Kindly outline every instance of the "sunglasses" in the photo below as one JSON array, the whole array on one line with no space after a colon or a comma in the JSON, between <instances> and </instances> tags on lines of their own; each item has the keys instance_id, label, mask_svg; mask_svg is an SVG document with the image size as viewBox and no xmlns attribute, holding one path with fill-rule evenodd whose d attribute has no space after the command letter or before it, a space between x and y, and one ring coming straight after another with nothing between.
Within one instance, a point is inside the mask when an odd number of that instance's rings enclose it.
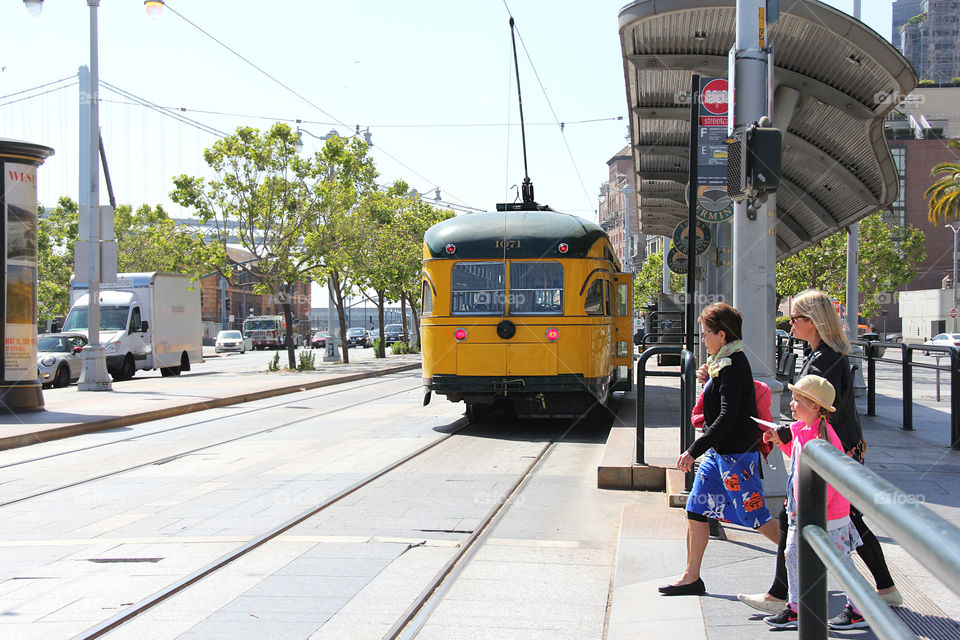
<instances>
[{"instance_id":1,"label":"sunglasses","mask_svg":"<svg viewBox=\"0 0 960 640\"><path fill-rule=\"evenodd\" d=\"M799 315L792 315L791 314L790 319L793 323L800 319L805 319L809 320L809 316Z\"/></svg>"}]
</instances>

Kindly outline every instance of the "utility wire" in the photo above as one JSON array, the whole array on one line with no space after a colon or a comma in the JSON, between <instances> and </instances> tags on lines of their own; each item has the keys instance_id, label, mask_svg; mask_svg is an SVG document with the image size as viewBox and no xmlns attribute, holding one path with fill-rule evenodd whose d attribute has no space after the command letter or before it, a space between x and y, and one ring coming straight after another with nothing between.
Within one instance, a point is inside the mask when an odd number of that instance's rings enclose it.
<instances>
[{"instance_id":1,"label":"utility wire","mask_svg":"<svg viewBox=\"0 0 960 640\"><path fill-rule=\"evenodd\" d=\"M152 110L172 118L178 121L220 138L228 136L228 134L196 120L184 116L177 112L166 109L147 100L139 97L108 82L101 79L100 84L106 88L128 99L133 100Z\"/></svg>"},{"instance_id":2,"label":"utility wire","mask_svg":"<svg viewBox=\"0 0 960 640\"><path fill-rule=\"evenodd\" d=\"M78 81L72 82L74 83L67 84L39 93L37 93L3 103L0 103L0 107L11 105L19 102L33 99L47 94L56 92L77 85ZM18 94L9 94L13 96Z\"/></svg>"},{"instance_id":3,"label":"utility wire","mask_svg":"<svg viewBox=\"0 0 960 640\"><path fill-rule=\"evenodd\" d=\"M52 82L50 82L9 94L0 96L0 100L1 100L21 94L30 92L69 80L76 81L76 75L72 75Z\"/></svg>"},{"instance_id":4,"label":"utility wire","mask_svg":"<svg viewBox=\"0 0 960 640\"><path fill-rule=\"evenodd\" d=\"M269 73L235 50L230 47L207 31L184 16L173 8L169 2L164 2L164 8L168 9L192 26L238 57L249 65L283 88L333 120L345 128L349 126L327 112L319 106Z\"/></svg>"}]
</instances>

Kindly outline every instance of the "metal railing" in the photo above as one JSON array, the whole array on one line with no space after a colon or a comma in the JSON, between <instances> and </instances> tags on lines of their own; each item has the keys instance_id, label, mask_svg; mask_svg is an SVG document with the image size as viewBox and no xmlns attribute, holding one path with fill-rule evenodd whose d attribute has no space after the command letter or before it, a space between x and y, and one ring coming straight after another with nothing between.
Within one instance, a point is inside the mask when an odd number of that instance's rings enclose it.
<instances>
[{"instance_id":1,"label":"metal railing","mask_svg":"<svg viewBox=\"0 0 960 640\"><path fill-rule=\"evenodd\" d=\"M937 382L939 394L939 374L945 372L950 374L950 447L955 450L960 450L960 349L955 347L856 340L852 343L863 348L863 354L852 353L847 357L852 361L859 361L861 365L865 364L864 377L866 385L867 407L866 416L876 416L876 395L877 391L876 376L877 362L900 366L901 372L902 430L913 431L913 369L933 370L937 372ZM913 361L913 355L916 351L935 353L941 353L949 357L949 365L934 364ZM804 342L780 337L777 342L778 361L783 349L802 349ZM900 351L900 360L881 357L888 349Z\"/></svg>"},{"instance_id":2,"label":"metal railing","mask_svg":"<svg viewBox=\"0 0 960 640\"><path fill-rule=\"evenodd\" d=\"M636 364L636 423L637 427L636 446L636 464L644 465L645 425L645 396L647 376L670 377L680 377L681 413L681 424L680 452L685 451L693 442L695 435L691 417L696 397L696 362L694 354L680 346L657 345L646 349L640 354ZM680 356L681 364L679 371L657 371L647 372L646 363L653 356L660 354L671 354ZM686 474L686 487L688 491L692 485L694 475L692 471Z\"/></svg>"},{"instance_id":3,"label":"metal railing","mask_svg":"<svg viewBox=\"0 0 960 640\"><path fill-rule=\"evenodd\" d=\"M799 588L799 640L822 640L827 638L827 574L825 562L871 625L871 631L883 640L917 638L834 545L826 533L827 485L831 485L862 513L873 520L899 544L956 594L960 595L960 530L922 505L918 499L905 493L823 440L814 440L806 444L801 455L798 474Z\"/></svg>"}]
</instances>

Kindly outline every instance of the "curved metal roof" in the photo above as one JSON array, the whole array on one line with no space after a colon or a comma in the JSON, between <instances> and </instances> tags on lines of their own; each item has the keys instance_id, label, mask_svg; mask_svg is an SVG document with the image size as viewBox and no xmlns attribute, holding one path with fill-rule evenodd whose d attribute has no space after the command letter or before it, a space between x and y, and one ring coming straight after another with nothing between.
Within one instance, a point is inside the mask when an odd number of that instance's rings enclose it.
<instances>
[{"instance_id":1,"label":"curved metal roof","mask_svg":"<svg viewBox=\"0 0 960 640\"><path fill-rule=\"evenodd\" d=\"M799 93L797 106L783 136L782 176L777 198L777 257L778 261L886 206L896 198L899 187L897 173L883 132L883 116L917 85L917 76L908 61L877 33L850 16L816 0L781 0L781 19L770 26L769 36L774 45L774 87L790 87ZM634 166L637 176L640 229L644 234L669 236L678 222L687 217L685 197L688 174L689 102L685 102L693 72L710 77L726 77L729 51L735 42L736 0L639 0L620 10L620 32L630 118ZM773 122L783 130L784 122Z\"/></svg>"}]
</instances>

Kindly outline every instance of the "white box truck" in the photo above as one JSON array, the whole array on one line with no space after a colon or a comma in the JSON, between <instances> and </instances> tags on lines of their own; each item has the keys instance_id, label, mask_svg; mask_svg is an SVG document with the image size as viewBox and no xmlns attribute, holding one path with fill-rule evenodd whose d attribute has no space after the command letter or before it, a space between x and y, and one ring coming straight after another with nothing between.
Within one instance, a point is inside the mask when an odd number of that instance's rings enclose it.
<instances>
[{"instance_id":1,"label":"white box truck","mask_svg":"<svg viewBox=\"0 0 960 640\"><path fill-rule=\"evenodd\" d=\"M200 287L181 274L156 272L118 274L117 282L100 284L99 300L100 314L100 342L105 348L107 368L114 380L130 379L139 370L160 369L162 376L178 375L202 361L200 298ZM71 308L64 322L62 331L77 331L88 334L88 284L74 281L71 285Z\"/></svg>"}]
</instances>

